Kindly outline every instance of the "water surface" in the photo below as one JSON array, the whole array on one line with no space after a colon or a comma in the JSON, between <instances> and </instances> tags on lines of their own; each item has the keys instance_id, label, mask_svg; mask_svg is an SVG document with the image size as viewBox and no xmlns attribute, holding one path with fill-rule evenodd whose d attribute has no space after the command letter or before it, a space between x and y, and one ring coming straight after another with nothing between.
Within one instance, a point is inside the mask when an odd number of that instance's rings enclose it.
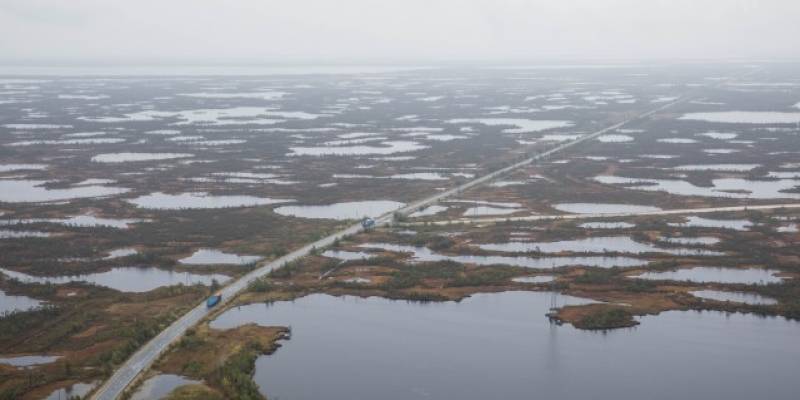
<instances>
[{"instance_id":1,"label":"water surface","mask_svg":"<svg viewBox=\"0 0 800 400\"><path fill-rule=\"evenodd\" d=\"M628 204L600 203L561 203L552 205L552 207L558 210L570 213L585 214L604 214L629 213L652 212L661 211L661 209L657 207L640 205Z\"/></svg>"},{"instance_id":2,"label":"water surface","mask_svg":"<svg viewBox=\"0 0 800 400\"><path fill-rule=\"evenodd\" d=\"M25 356L18 356L0 357L0 364L4 364L19 367L27 367L40 365L52 363L59 359L61 356L28 355L27 355Z\"/></svg>"},{"instance_id":3,"label":"water surface","mask_svg":"<svg viewBox=\"0 0 800 400\"><path fill-rule=\"evenodd\" d=\"M294 156L339 156L362 155L390 155L390 154L411 152L425 149L429 147L413 141L388 141L380 143L380 146L359 145L353 146L333 146L311 147L290 147L291 152L287 155Z\"/></svg>"},{"instance_id":4,"label":"water surface","mask_svg":"<svg viewBox=\"0 0 800 400\"><path fill-rule=\"evenodd\" d=\"M621 143L630 142L635 139L631 136L627 135L615 134L607 134L605 135L597 136L596 140L603 143Z\"/></svg>"},{"instance_id":5,"label":"water surface","mask_svg":"<svg viewBox=\"0 0 800 400\"><path fill-rule=\"evenodd\" d=\"M112 250L108 254L104 259L112 259L130 256L136 254L138 254L138 250L136 248L128 247L127 248L123 248Z\"/></svg>"},{"instance_id":6,"label":"water surface","mask_svg":"<svg viewBox=\"0 0 800 400\"><path fill-rule=\"evenodd\" d=\"M518 277L512 278L512 282L523 283L548 283L554 281L556 277L549 275L541 275L537 276L532 276Z\"/></svg>"},{"instance_id":7,"label":"water surface","mask_svg":"<svg viewBox=\"0 0 800 400\"><path fill-rule=\"evenodd\" d=\"M152 377L143 382L136 392L132 395L131 400L156 400L164 398L174 390L181 386L201 383L178 375L166 374L161 374Z\"/></svg>"},{"instance_id":8,"label":"water surface","mask_svg":"<svg viewBox=\"0 0 800 400\"><path fill-rule=\"evenodd\" d=\"M44 238L52 236L47 232L32 231L18 230L12 230L0 229L0 239L6 239L29 238Z\"/></svg>"},{"instance_id":9,"label":"water surface","mask_svg":"<svg viewBox=\"0 0 800 400\"><path fill-rule=\"evenodd\" d=\"M141 153L123 152L121 153L114 153L100 154L95 156L90 160L100 163L115 163L130 162L155 161L175 159L182 158L193 157L193 154L181 153Z\"/></svg>"},{"instance_id":10,"label":"water surface","mask_svg":"<svg viewBox=\"0 0 800 400\"><path fill-rule=\"evenodd\" d=\"M211 323L214 328L230 328L245 323L291 326L293 335L275 354L258 358L254 378L264 395L284 399L478 399L663 399L690 398L746 400L761 398L768 392L770 399L795 399L800 383L794 376L800 367L800 346L796 346L800 324L777 318L762 318L751 315L677 311L641 318L642 324L636 328L602 333L577 330L568 325L551 325L545 317L551 302L550 293L528 292L477 294L459 302L419 303L381 299L312 295L290 302L248 305L227 311ZM580 299L559 295L557 305L585 303Z\"/></svg>"},{"instance_id":11,"label":"water surface","mask_svg":"<svg viewBox=\"0 0 800 400\"><path fill-rule=\"evenodd\" d=\"M564 252L591 253L608 253L613 252L637 254L650 253L666 253L678 255L717 256L723 253L695 249L673 248L661 248L651 244L638 242L627 236L611 236L607 237L594 237L581 239L546 242L521 242L517 241L503 243L481 244L477 246L486 251L518 252L557 253Z\"/></svg>"},{"instance_id":12,"label":"water surface","mask_svg":"<svg viewBox=\"0 0 800 400\"><path fill-rule=\"evenodd\" d=\"M111 196L127 192L130 189L105 186L83 186L79 187L51 189L44 187L48 182L36 180L0 180L0 202L19 203L53 202L83 198L90 198Z\"/></svg>"},{"instance_id":13,"label":"water surface","mask_svg":"<svg viewBox=\"0 0 800 400\"><path fill-rule=\"evenodd\" d=\"M44 170L48 168L48 165L44 164L0 164L0 173L7 172L26 170Z\"/></svg>"},{"instance_id":14,"label":"water surface","mask_svg":"<svg viewBox=\"0 0 800 400\"><path fill-rule=\"evenodd\" d=\"M12 278L28 283L39 283L62 284L73 282L85 282L125 292L146 292L164 286L169 286L181 284L186 285L200 284L209 285L215 280L219 283L223 283L231 278L221 274L194 274L186 272L169 271L153 267L117 267L104 272L79 275L51 276L35 276L0 268L0 273Z\"/></svg>"},{"instance_id":15,"label":"water surface","mask_svg":"<svg viewBox=\"0 0 800 400\"><path fill-rule=\"evenodd\" d=\"M464 217L491 216L495 216L508 215L516 213L525 210L517 208L507 208L488 206L477 206L475 207L471 207L466 209L463 214Z\"/></svg>"},{"instance_id":16,"label":"water surface","mask_svg":"<svg viewBox=\"0 0 800 400\"><path fill-rule=\"evenodd\" d=\"M697 135L699 136L703 136L715 139L724 140L728 140L736 138L738 135L737 133L725 132L704 132L706 133L701 133Z\"/></svg>"},{"instance_id":17,"label":"water surface","mask_svg":"<svg viewBox=\"0 0 800 400\"><path fill-rule=\"evenodd\" d=\"M408 215L411 218L424 217L434 215L446 211L449 207L438 205L432 205L420 210L416 211Z\"/></svg>"},{"instance_id":18,"label":"water surface","mask_svg":"<svg viewBox=\"0 0 800 400\"><path fill-rule=\"evenodd\" d=\"M75 227L109 227L121 229L126 229L130 227L128 225L147 221L140 219L121 219L103 218L90 215L80 215L66 218L44 218L22 219L0 221L0 225L34 224L37 223L49 223L58 224Z\"/></svg>"},{"instance_id":19,"label":"water surface","mask_svg":"<svg viewBox=\"0 0 800 400\"><path fill-rule=\"evenodd\" d=\"M685 138L659 138L661 139L657 139L657 141L662 143L677 144L692 144L697 143L697 140Z\"/></svg>"},{"instance_id":20,"label":"water surface","mask_svg":"<svg viewBox=\"0 0 800 400\"><path fill-rule=\"evenodd\" d=\"M715 228L722 228L740 231L746 231L753 225L751 221L742 219L712 219L695 216L686 217L686 222L680 223L669 223L670 226L683 227Z\"/></svg>"},{"instance_id":21,"label":"water surface","mask_svg":"<svg viewBox=\"0 0 800 400\"><path fill-rule=\"evenodd\" d=\"M692 295L696 297L726 302L736 302L755 305L773 305L778 303L776 299L753 293L709 290L700 290L691 292Z\"/></svg>"},{"instance_id":22,"label":"water surface","mask_svg":"<svg viewBox=\"0 0 800 400\"><path fill-rule=\"evenodd\" d=\"M683 171L713 171L736 172L744 172L752 170L759 167L761 164L696 164L694 165L682 165L674 167L673 169Z\"/></svg>"},{"instance_id":23,"label":"water surface","mask_svg":"<svg viewBox=\"0 0 800 400\"><path fill-rule=\"evenodd\" d=\"M685 180L632 178L617 176L600 175L593 179L599 182L612 185L624 185L628 189L647 191L661 191L676 195L731 198L762 199L800 198L800 194L786 192L800 185L800 179L753 180L738 178L724 178L712 179L710 187L702 186L697 186Z\"/></svg>"},{"instance_id":24,"label":"water surface","mask_svg":"<svg viewBox=\"0 0 800 400\"><path fill-rule=\"evenodd\" d=\"M792 223L790 224L778 227L776 229L777 232L786 233L795 233L800 232L800 229L796 223Z\"/></svg>"},{"instance_id":25,"label":"water surface","mask_svg":"<svg viewBox=\"0 0 800 400\"><path fill-rule=\"evenodd\" d=\"M711 236L702 236L698 237L659 237L658 240L664 242L673 244L690 245L715 245L721 241L719 238Z\"/></svg>"},{"instance_id":26,"label":"water surface","mask_svg":"<svg viewBox=\"0 0 800 400\"><path fill-rule=\"evenodd\" d=\"M536 257L514 256L490 256L468 255L448 255L437 253L425 247L418 247L385 243L367 243L359 246L363 248L378 249L387 251L403 253L411 253L411 262L422 262L453 261L464 264L487 265L506 265L538 269L555 268L569 266L586 266L606 268L616 267L629 267L646 265L648 261L629 257L603 256L569 257Z\"/></svg>"},{"instance_id":27,"label":"water surface","mask_svg":"<svg viewBox=\"0 0 800 400\"><path fill-rule=\"evenodd\" d=\"M367 278L359 277L354 277L352 278L348 278L343 281L347 283L360 284L368 284L372 282L371 279Z\"/></svg>"},{"instance_id":28,"label":"water surface","mask_svg":"<svg viewBox=\"0 0 800 400\"><path fill-rule=\"evenodd\" d=\"M505 133L528 133L560 128L570 127L574 124L570 121L556 120L537 120L509 118L464 118L460 119L451 119L446 122L456 124L481 124L491 126L507 126L511 127L501 130Z\"/></svg>"},{"instance_id":29,"label":"water surface","mask_svg":"<svg viewBox=\"0 0 800 400\"><path fill-rule=\"evenodd\" d=\"M528 183L527 181L522 181L511 180L507 181L497 181L493 182L488 186L502 188L504 187L524 185Z\"/></svg>"},{"instance_id":30,"label":"water surface","mask_svg":"<svg viewBox=\"0 0 800 400\"><path fill-rule=\"evenodd\" d=\"M712 282L730 284L758 284L779 283L784 280L776 275L781 271L758 268L733 268L697 266L699 267L684 268L671 271L647 272L631 278L636 278L654 280L690 281L700 283L705 283Z\"/></svg>"},{"instance_id":31,"label":"water surface","mask_svg":"<svg viewBox=\"0 0 800 400\"><path fill-rule=\"evenodd\" d=\"M635 227L635 224L630 223L626 222L588 222L577 225L581 228L590 229L626 229Z\"/></svg>"},{"instance_id":32,"label":"water surface","mask_svg":"<svg viewBox=\"0 0 800 400\"><path fill-rule=\"evenodd\" d=\"M293 200L276 199L257 197L245 195L212 195L200 192L196 193L167 194L159 192L138 197L127 201L141 208L168 210L195 209L210 209L240 207L248 207L289 202Z\"/></svg>"},{"instance_id":33,"label":"water surface","mask_svg":"<svg viewBox=\"0 0 800 400\"><path fill-rule=\"evenodd\" d=\"M800 123L800 113L792 112L763 112L741 111L729 111L725 112L687 113L678 119L685 120L693 120L718 123L745 124L789 124Z\"/></svg>"},{"instance_id":34,"label":"water surface","mask_svg":"<svg viewBox=\"0 0 800 400\"><path fill-rule=\"evenodd\" d=\"M327 250L321 254L323 256L331 258L335 258L343 261L364 260L369 258L374 257L374 254L364 252L360 252L341 250Z\"/></svg>"},{"instance_id":35,"label":"water surface","mask_svg":"<svg viewBox=\"0 0 800 400\"><path fill-rule=\"evenodd\" d=\"M78 382L68 387L55 390L43 400L66 400L76 398L82 398L85 396L101 382L97 381L86 383Z\"/></svg>"},{"instance_id":36,"label":"water surface","mask_svg":"<svg viewBox=\"0 0 800 400\"><path fill-rule=\"evenodd\" d=\"M179 260L180 264L193 265L242 265L254 263L262 259L262 257L258 256L242 255L227 253L214 249L199 249L190 256Z\"/></svg>"},{"instance_id":37,"label":"water surface","mask_svg":"<svg viewBox=\"0 0 800 400\"><path fill-rule=\"evenodd\" d=\"M285 206L279 207L274 210L277 214L302 218L343 220L354 219L360 219L364 217L377 217L388 212L401 208L404 204L399 202L384 200L378 200L374 201L361 201L337 203L326 205L309 205Z\"/></svg>"},{"instance_id":38,"label":"water surface","mask_svg":"<svg viewBox=\"0 0 800 400\"><path fill-rule=\"evenodd\" d=\"M11 295L6 294L4 291L0 290L0 316L7 313L26 311L35 309L41 306L42 302L25 296Z\"/></svg>"}]
</instances>

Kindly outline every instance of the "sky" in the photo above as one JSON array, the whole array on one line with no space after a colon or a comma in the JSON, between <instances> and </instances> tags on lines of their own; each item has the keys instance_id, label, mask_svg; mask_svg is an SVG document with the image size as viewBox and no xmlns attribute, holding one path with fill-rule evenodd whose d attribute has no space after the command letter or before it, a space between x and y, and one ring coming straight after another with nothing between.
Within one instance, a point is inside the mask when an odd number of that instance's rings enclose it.
<instances>
[{"instance_id":1,"label":"sky","mask_svg":"<svg viewBox=\"0 0 800 400\"><path fill-rule=\"evenodd\" d=\"M568 60L661 60L800 59L800 0L345 0L0 0L0 64L181 64L406 63L429 64L445 62L522 63Z\"/></svg>"}]
</instances>

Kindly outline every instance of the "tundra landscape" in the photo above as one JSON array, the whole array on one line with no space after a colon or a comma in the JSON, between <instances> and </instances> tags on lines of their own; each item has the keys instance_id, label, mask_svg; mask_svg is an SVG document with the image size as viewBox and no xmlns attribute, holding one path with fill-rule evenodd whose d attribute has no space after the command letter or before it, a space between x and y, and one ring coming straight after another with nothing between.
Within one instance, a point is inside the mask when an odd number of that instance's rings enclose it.
<instances>
[{"instance_id":1,"label":"tundra landscape","mask_svg":"<svg viewBox=\"0 0 800 400\"><path fill-rule=\"evenodd\" d=\"M488 398L605 399L793 399L800 387L794 376L800 360L800 63L766 58L658 61L503 62L503 57L483 62L261 65L240 68L21 66L15 61L0 64L0 399L484 399ZM10 54L27 55L15 45L0 44Z\"/></svg>"}]
</instances>

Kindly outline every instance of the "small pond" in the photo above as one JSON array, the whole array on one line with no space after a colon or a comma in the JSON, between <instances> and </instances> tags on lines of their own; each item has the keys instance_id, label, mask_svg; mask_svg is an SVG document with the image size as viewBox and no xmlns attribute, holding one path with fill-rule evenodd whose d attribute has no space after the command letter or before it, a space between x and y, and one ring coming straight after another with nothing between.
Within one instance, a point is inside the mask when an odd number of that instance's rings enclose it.
<instances>
[{"instance_id":1,"label":"small pond","mask_svg":"<svg viewBox=\"0 0 800 400\"><path fill-rule=\"evenodd\" d=\"M776 275L781 271L767 269L755 268L733 268L697 266L699 267L684 268L671 271L647 272L631 278L636 278L654 280L690 281L700 283L706 283L710 282L730 284L758 284L779 283L784 280Z\"/></svg>"},{"instance_id":2,"label":"small pond","mask_svg":"<svg viewBox=\"0 0 800 400\"><path fill-rule=\"evenodd\" d=\"M377 200L375 201L361 201L337 203L326 205L301 205L283 206L279 207L274 210L277 214L302 218L343 220L352 219L360 219L367 216L374 218L402 207L404 204L399 202L384 200Z\"/></svg>"},{"instance_id":3,"label":"small pond","mask_svg":"<svg viewBox=\"0 0 800 400\"><path fill-rule=\"evenodd\" d=\"M773 305L778 303L776 299L754 293L708 290L700 290L691 292L692 295L700 298L726 302L735 302L756 305Z\"/></svg>"},{"instance_id":4,"label":"small pond","mask_svg":"<svg viewBox=\"0 0 800 400\"><path fill-rule=\"evenodd\" d=\"M144 381L133 395L130 400L157 400L165 398L170 393L177 388L186 385L197 384L201 382L188 379L179 375L165 374L161 374L152 377Z\"/></svg>"},{"instance_id":5,"label":"small pond","mask_svg":"<svg viewBox=\"0 0 800 400\"><path fill-rule=\"evenodd\" d=\"M81 275L59 276L35 276L0 268L0 273L23 282L36 283L64 284L72 282L85 282L125 292L146 292L164 286L169 286L181 284L186 285L200 284L209 285L215 280L219 283L223 283L231 278L221 274L195 274L187 272L180 272L165 270L153 267L117 267L104 272Z\"/></svg>"},{"instance_id":6,"label":"small pond","mask_svg":"<svg viewBox=\"0 0 800 400\"><path fill-rule=\"evenodd\" d=\"M260 256L241 255L228 253L213 249L199 249L190 256L179 260L180 264L191 265L242 265L255 263L263 258Z\"/></svg>"},{"instance_id":7,"label":"small pond","mask_svg":"<svg viewBox=\"0 0 800 400\"><path fill-rule=\"evenodd\" d=\"M532 268L545 269L579 265L605 268L642 266L648 264L646 260L629 257L605 256L545 257L505 256L452 255L439 254L425 247L420 247L383 243L369 243L360 245L360 247L403 253L411 253L411 262L432 262L449 260L465 264L486 265L506 265Z\"/></svg>"}]
</instances>

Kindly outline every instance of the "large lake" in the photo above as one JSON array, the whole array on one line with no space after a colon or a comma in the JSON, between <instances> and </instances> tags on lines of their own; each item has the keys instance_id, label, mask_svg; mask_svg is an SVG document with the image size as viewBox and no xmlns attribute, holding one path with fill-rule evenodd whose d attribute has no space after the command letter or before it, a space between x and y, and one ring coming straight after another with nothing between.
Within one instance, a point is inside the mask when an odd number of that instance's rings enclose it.
<instances>
[{"instance_id":1,"label":"large lake","mask_svg":"<svg viewBox=\"0 0 800 400\"><path fill-rule=\"evenodd\" d=\"M642 318L640 327L603 333L577 330L568 325L551 325L545 315L550 305L551 294L538 292L507 292L476 295L459 303L452 302L423 304L374 298L365 299L314 294L291 302L249 305L227 311L211 323L214 328L230 328L249 321L264 325L290 325L294 335L275 354L258 358L254 378L266 396L284 399L519 399L682 399L796 399L800 383L795 377L800 367L800 323L777 318L764 318L751 315L676 311ZM580 298L558 296L558 305L582 303Z\"/></svg>"}]
</instances>

